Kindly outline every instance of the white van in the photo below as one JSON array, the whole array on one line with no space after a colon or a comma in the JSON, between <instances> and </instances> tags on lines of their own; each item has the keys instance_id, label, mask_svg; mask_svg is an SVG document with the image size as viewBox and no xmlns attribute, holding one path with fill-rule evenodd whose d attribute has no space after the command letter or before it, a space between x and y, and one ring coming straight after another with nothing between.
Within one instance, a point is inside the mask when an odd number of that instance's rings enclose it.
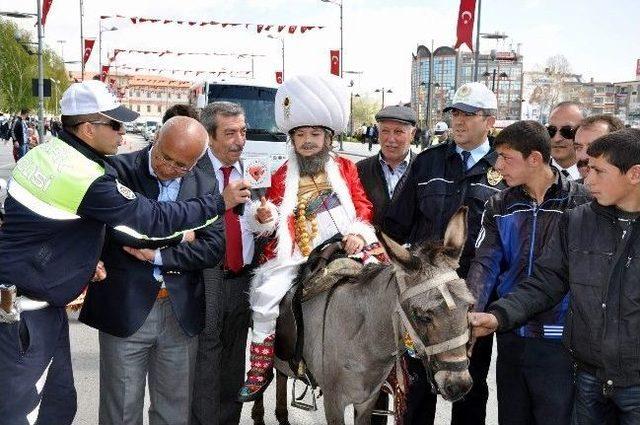
<instances>
[{"instance_id":1,"label":"white van","mask_svg":"<svg viewBox=\"0 0 640 425\"><path fill-rule=\"evenodd\" d=\"M274 111L276 88L246 84L203 82L190 87L189 102L191 106L199 109L215 101L227 101L240 104L244 108L247 127L247 141L243 153L243 157L260 156L267 155L271 157L271 168L273 172L286 160L286 146L287 138L285 134L279 131L275 122L275 115Z\"/></svg>"}]
</instances>

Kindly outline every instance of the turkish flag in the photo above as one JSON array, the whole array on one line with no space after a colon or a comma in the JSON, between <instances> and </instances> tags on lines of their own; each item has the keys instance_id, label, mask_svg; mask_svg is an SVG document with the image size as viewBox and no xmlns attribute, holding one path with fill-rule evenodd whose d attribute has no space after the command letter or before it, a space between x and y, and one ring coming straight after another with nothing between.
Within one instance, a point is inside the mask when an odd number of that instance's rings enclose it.
<instances>
[{"instance_id":1,"label":"turkish flag","mask_svg":"<svg viewBox=\"0 0 640 425\"><path fill-rule=\"evenodd\" d=\"M331 61L330 66L330 70L331 74L338 76L340 75L340 51L338 50L331 50L330 53L330 57Z\"/></svg>"},{"instance_id":2,"label":"turkish flag","mask_svg":"<svg viewBox=\"0 0 640 425\"><path fill-rule=\"evenodd\" d=\"M283 82L283 72L281 71L276 71L275 73L276 83L278 84L282 84Z\"/></svg>"},{"instance_id":3,"label":"turkish flag","mask_svg":"<svg viewBox=\"0 0 640 425\"><path fill-rule=\"evenodd\" d=\"M47 16L51 6L53 0L45 0L42 6L42 7L41 23L43 27L45 25Z\"/></svg>"},{"instance_id":4,"label":"turkish flag","mask_svg":"<svg viewBox=\"0 0 640 425\"><path fill-rule=\"evenodd\" d=\"M472 42L475 11L476 4L475 0L461 0L458 18L457 31L457 41L454 48L459 48L462 44L466 44L472 52L473 50L473 42Z\"/></svg>"},{"instance_id":5,"label":"turkish flag","mask_svg":"<svg viewBox=\"0 0 640 425\"><path fill-rule=\"evenodd\" d=\"M101 81L105 81L108 74L109 73L110 65L103 65L102 68L101 77Z\"/></svg>"},{"instance_id":6,"label":"turkish flag","mask_svg":"<svg viewBox=\"0 0 640 425\"><path fill-rule=\"evenodd\" d=\"M89 59L91 55L93 47L95 43L95 38L91 39L86 38L88 39L84 39L84 47L83 64L87 64L86 63Z\"/></svg>"}]
</instances>

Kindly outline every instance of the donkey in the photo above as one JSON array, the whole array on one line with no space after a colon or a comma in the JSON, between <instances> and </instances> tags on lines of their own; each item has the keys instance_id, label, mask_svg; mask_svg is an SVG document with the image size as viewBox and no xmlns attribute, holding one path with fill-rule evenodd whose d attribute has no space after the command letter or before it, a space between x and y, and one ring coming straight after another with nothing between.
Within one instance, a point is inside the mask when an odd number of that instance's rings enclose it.
<instances>
[{"instance_id":1,"label":"donkey","mask_svg":"<svg viewBox=\"0 0 640 425\"><path fill-rule=\"evenodd\" d=\"M369 424L372 411L381 387L404 351L404 345L400 343L404 331L408 331L427 371L432 371L432 383L446 400L454 401L461 398L470 390L472 383L468 370L467 344L469 337L467 314L473 299L464 282L455 272L467 235L467 210L464 206L450 220L442 244L429 244L409 251L381 233L380 238L392 261L392 266L369 266L356 278L335 288L333 292L318 295L303 304L305 340L303 352L307 366L323 390L325 414L327 424L344 424L344 409L352 403L355 409L356 424ZM276 362L276 366L285 373L292 374L285 363Z\"/></svg>"}]
</instances>

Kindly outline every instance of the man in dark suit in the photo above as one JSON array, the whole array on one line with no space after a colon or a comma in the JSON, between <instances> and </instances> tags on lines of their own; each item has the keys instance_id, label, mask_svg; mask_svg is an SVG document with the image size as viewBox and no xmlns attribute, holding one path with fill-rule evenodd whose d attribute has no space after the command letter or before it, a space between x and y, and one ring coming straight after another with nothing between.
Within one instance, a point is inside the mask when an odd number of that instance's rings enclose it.
<instances>
[{"instance_id":1,"label":"man in dark suit","mask_svg":"<svg viewBox=\"0 0 640 425\"><path fill-rule=\"evenodd\" d=\"M417 118L414 110L408 107L400 106L387 106L378 112L375 117L379 127L380 152L358 162L357 165L359 176L367 196L373 205L373 224L379 229L386 233L386 228L384 224L386 211L398 198L403 188L411 164L415 158L415 154L410 148L415 135ZM388 395L381 393L375 408L385 410L388 406ZM373 416L371 423L374 425L387 423L386 417Z\"/></svg>"},{"instance_id":2,"label":"man in dark suit","mask_svg":"<svg viewBox=\"0 0 640 425\"><path fill-rule=\"evenodd\" d=\"M373 224L385 232L384 221L386 210L398 197L404 186L409 168L415 156L410 147L416 131L416 114L411 108L402 106L387 106L377 113L375 117L379 127L380 153L360 161L357 164L360 179L364 187L367 196L374 206L374 215Z\"/></svg>"},{"instance_id":3,"label":"man in dark suit","mask_svg":"<svg viewBox=\"0 0 640 425\"><path fill-rule=\"evenodd\" d=\"M191 420L191 425L239 424L242 405L237 400L237 395L244 382L246 341L250 319L249 298L250 278L255 249L253 235L243 217L228 209L225 215L225 235L227 243L224 261L221 266L205 270L206 325L199 339ZM209 135L209 151L199 166L213 180L218 182L218 187L224 188L226 184L243 178L243 167L240 157L246 141L246 131L245 114L240 105L229 102L213 102L201 111L200 118Z\"/></svg>"},{"instance_id":4,"label":"man in dark suit","mask_svg":"<svg viewBox=\"0 0 640 425\"><path fill-rule=\"evenodd\" d=\"M223 221L221 217L173 246L161 247L150 245L131 247L114 232L108 235L102 255L108 277L98 285L90 285L80 317L81 321L100 330L100 401L99 422L106 424L142 424L145 384L148 373L151 405L148 416L151 424L188 424L198 336L204 326L204 295L202 269L219 264L224 252ZM113 157L111 161L123 184L147 197L168 202L192 198L218 190L215 180L196 166L198 160L206 161L207 133L196 120L186 117L174 117L163 126L156 144L143 150Z\"/></svg>"}]
</instances>

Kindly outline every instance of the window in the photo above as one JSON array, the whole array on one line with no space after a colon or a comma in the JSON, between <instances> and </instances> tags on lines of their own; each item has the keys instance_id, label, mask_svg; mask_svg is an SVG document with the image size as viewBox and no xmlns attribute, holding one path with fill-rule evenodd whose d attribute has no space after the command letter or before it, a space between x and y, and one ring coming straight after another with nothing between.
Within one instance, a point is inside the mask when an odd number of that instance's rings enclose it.
<instances>
[{"instance_id":1,"label":"window","mask_svg":"<svg viewBox=\"0 0 640 425\"><path fill-rule=\"evenodd\" d=\"M176 96L178 100L179 99L180 100L181 99L181 95L179 92Z\"/></svg>"},{"instance_id":2,"label":"window","mask_svg":"<svg viewBox=\"0 0 640 425\"><path fill-rule=\"evenodd\" d=\"M171 92L167 93L167 99L171 99L171 93L169 93Z\"/></svg>"},{"instance_id":3,"label":"window","mask_svg":"<svg viewBox=\"0 0 640 425\"><path fill-rule=\"evenodd\" d=\"M157 94L157 98L161 98L162 96L161 92L158 92Z\"/></svg>"},{"instance_id":4,"label":"window","mask_svg":"<svg viewBox=\"0 0 640 425\"><path fill-rule=\"evenodd\" d=\"M150 98L151 97L151 93L152 92L148 91L146 93L147 96L145 97Z\"/></svg>"},{"instance_id":5,"label":"window","mask_svg":"<svg viewBox=\"0 0 640 425\"><path fill-rule=\"evenodd\" d=\"M147 105L147 112L151 112L151 105Z\"/></svg>"},{"instance_id":6,"label":"window","mask_svg":"<svg viewBox=\"0 0 640 425\"><path fill-rule=\"evenodd\" d=\"M158 113L162 112L162 108L159 104L157 107L157 112L160 112Z\"/></svg>"},{"instance_id":7,"label":"window","mask_svg":"<svg viewBox=\"0 0 640 425\"><path fill-rule=\"evenodd\" d=\"M140 92L141 91L137 90L135 95L136 97L140 97Z\"/></svg>"},{"instance_id":8,"label":"window","mask_svg":"<svg viewBox=\"0 0 640 425\"><path fill-rule=\"evenodd\" d=\"M136 107L136 111L139 112L140 112L141 108L140 109L140 105L137 105Z\"/></svg>"}]
</instances>

